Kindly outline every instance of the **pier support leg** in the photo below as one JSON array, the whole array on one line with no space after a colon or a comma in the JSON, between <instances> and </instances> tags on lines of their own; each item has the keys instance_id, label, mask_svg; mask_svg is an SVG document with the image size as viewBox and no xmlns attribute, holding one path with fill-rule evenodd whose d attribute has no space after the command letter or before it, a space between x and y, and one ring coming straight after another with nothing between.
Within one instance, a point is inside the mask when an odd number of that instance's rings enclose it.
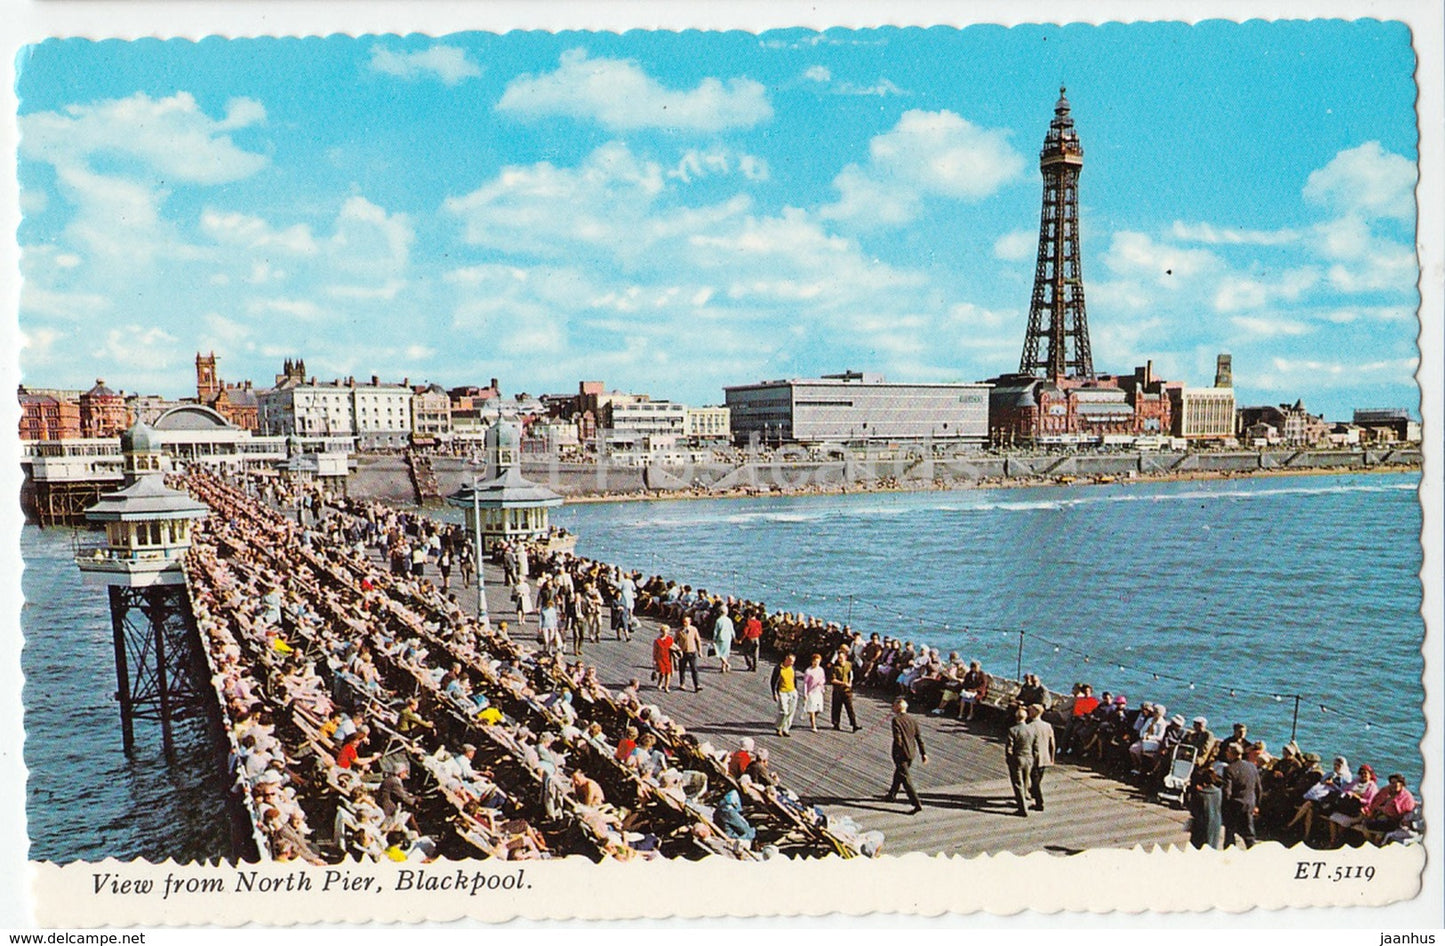
<instances>
[{"instance_id":1,"label":"pier support leg","mask_svg":"<svg viewBox=\"0 0 1445 946\"><path fill-rule=\"evenodd\" d=\"M134 720L151 719L160 723L164 750L169 757L175 750L175 724L185 720L205 717L209 675L185 585L158 585L144 588L110 587L109 592L123 738L127 754L134 749Z\"/></svg>"},{"instance_id":2,"label":"pier support leg","mask_svg":"<svg viewBox=\"0 0 1445 946\"><path fill-rule=\"evenodd\" d=\"M109 586L109 592L117 682L116 696L120 706L124 750L128 756L134 751L134 738L133 711L127 654L125 616L126 609L122 589L116 586Z\"/></svg>"}]
</instances>

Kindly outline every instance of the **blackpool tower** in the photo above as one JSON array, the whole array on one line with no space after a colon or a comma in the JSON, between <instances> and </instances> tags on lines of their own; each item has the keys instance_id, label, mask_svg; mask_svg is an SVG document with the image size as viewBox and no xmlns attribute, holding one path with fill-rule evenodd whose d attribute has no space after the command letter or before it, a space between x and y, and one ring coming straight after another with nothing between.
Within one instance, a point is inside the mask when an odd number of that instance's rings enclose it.
<instances>
[{"instance_id":1,"label":"blackpool tower","mask_svg":"<svg viewBox=\"0 0 1445 946\"><path fill-rule=\"evenodd\" d=\"M1056 382L1065 377L1094 378L1081 271L1077 187L1084 155L1070 112L1070 106L1063 87L1040 155L1043 195L1037 261L1028 328L1019 368L1020 374L1032 375Z\"/></svg>"}]
</instances>

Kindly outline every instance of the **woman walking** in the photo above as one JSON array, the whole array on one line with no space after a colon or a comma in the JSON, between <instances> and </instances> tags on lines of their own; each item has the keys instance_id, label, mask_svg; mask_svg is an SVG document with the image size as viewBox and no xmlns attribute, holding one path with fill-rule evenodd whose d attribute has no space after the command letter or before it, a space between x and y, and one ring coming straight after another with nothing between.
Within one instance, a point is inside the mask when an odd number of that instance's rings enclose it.
<instances>
[{"instance_id":1,"label":"woman walking","mask_svg":"<svg viewBox=\"0 0 1445 946\"><path fill-rule=\"evenodd\" d=\"M823 692L826 682L826 674L821 665L821 654L813 653L809 666L802 675L803 707L808 716L812 731L817 733L817 715L823 711Z\"/></svg>"},{"instance_id":2,"label":"woman walking","mask_svg":"<svg viewBox=\"0 0 1445 946\"><path fill-rule=\"evenodd\" d=\"M512 592L512 597L515 608L518 627L521 628L525 626L526 617L532 610L532 595L530 587L524 578L519 578Z\"/></svg>"},{"instance_id":3,"label":"woman walking","mask_svg":"<svg viewBox=\"0 0 1445 946\"><path fill-rule=\"evenodd\" d=\"M730 662L731 648L736 634L735 627L725 608L718 616L715 621L712 635L713 645L720 662L720 673L729 673L731 669Z\"/></svg>"},{"instance_id":4,"label":"woman walking","mask_svg":"<svg viewBox=\"0 0 1445 946\"><path fill-rule=\"evenodd\" d=\"M669 632L669 628L665 624L659 627L658 636L653 643L653 655L654 671L657 677L659 689L663 692L669 692L673 666L672 653L675 642Z\"/></svg>"}]
</instances>

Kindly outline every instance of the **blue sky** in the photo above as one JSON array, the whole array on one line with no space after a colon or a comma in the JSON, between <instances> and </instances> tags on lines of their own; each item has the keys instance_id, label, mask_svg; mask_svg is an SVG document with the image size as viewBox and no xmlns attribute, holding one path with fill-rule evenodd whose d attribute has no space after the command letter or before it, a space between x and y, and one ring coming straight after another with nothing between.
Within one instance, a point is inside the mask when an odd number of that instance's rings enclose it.
<instances>
[{"instance_id":1,"label":"blue sky","mask_svg":"<svg viewBox=\"0 0 1445 946\"><path fill-rule=\"evenodd\" d=\"M1335 418L1358 406L1417 406L1414 57L1404 25L1373 22L1215 23L764 33L532 33L184 41L48 41L21 54L22 376L29 385L85 387L100 375L115 387L174 396L192 393L195 351L215 349L223 378L268 383L284 358L300 354L317 377L378 375L454 385L500 377L505 391L570 391L582 377L693 403L719 403L723 384L859 368L900 380L977 380L1016 368L1027 315L1041 199L1037 153L1063 83L1086 151L1081 190L1085 287L1096 369L1125 372L1151 358L1163 376L1208 385L1216 352L1231 352L1242 403L1295 400Z\"/></svg>"}]
</instances>

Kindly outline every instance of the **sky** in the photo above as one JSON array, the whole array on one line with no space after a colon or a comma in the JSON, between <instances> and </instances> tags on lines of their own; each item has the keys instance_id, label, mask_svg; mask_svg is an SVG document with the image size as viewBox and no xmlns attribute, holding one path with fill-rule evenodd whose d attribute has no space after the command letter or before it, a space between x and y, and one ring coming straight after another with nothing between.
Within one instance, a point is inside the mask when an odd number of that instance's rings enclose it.
<instances>
[{"instance_id":1,"label":"sky","mask_svg":"<svg viewBox=\"0 0 1445 946\"><path fill-rule=\"evenodd\" d=\"M269 385L286 357L303 357L311 375L464 385L500 378L504 394L574 391L582 378L695 404L721 403L725 385L860 369L898 381L977 381L1018 368L1033 278L1042 185L1036 157L1064 84L1085 152L1080 188L1085 296L1096 371L1127 372L1151 359L1160 376L1208 386L1217 352L1231 352L1240 404L1296 401L1335 420L1357 407L1418 407L1415 60L1405 25L1364 20L805 31L460 34L229 40L46 41L20 54L21 379L30 386L87 388L99 377L124 391L193 396L195 353L214 350L223 379Z\"/></svg>"}]
</instances>

